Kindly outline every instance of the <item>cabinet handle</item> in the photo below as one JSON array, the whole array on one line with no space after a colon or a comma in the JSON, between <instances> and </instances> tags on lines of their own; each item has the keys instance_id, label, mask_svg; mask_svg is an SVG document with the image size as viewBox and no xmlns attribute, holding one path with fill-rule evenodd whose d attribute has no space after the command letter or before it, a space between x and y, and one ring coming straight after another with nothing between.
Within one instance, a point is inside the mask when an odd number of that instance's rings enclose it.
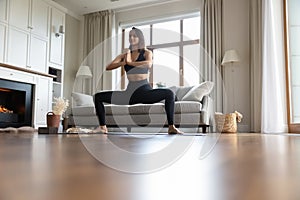
<instances>
[{"instance_id":1,"label":"cabinet handle","mask_svg":"<svg viewBox=\"0 0 300 200\"><path fill-rule=\"evenodd\" d=\"M11 73L10 72L10 76L13 76L15 74Z\"/></svg>"}]
</instances>

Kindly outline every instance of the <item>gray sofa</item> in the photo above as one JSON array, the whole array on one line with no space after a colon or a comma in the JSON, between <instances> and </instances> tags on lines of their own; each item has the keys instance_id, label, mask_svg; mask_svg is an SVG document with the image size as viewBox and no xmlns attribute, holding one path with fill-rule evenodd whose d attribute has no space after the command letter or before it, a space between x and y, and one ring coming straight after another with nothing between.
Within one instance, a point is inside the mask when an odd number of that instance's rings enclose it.
<instances>
[{"instance_id":1,"label":"gray sofa","mask_svg":"<svg viewBox=\"0 0 300 200\"><path fill-rule=\"evenodd\" d=\"M169 87L176 94L177 100L175 103L175 113L174 117L175 125L179 127L189 127L193 128L201 126L203 134L207 132L207 128L211 126L213 102L209 95L213 87L212 82L205 82L196 86L184 87ZM120 105L105 104L106 116L106 123L108 127L127 127L129 132L132 127L167 127L167 120L163 102L158 103L150 104ZM72 113L75 125L79 127L94 127L98 126L98 120L95 111L93 99L93 96L77 93L72 93Z\"/></svg>"}]
</instances>

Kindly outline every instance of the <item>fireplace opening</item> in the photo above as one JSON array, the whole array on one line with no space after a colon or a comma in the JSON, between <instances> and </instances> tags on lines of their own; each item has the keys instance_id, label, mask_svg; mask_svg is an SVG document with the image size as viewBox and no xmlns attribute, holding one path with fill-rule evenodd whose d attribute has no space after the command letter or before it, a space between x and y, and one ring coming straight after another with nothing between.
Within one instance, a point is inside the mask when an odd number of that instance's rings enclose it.
<instances>
[{"instance_id":1,"label":"fireplace opening","mask_svg":"<svg viewBox=\"0 0 300 200\"><path fill-rule=\"evenodd\" d=\"M32 126L32 95L33 97L32 90L33 86L30 84L18 82L7 80L0 79L0 128L10 127Z\"/></svg>"}]
</instances>

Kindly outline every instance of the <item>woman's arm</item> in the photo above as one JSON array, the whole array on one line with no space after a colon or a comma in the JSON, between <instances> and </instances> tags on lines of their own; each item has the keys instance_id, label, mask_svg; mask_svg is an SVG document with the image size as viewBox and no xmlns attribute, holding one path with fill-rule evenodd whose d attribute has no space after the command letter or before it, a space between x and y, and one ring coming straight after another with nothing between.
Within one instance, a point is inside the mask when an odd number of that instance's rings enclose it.
<instances>
[{"instance_id":1,"label":"woman's arm","mask_svg":"<svg viewBox=\"0 0 300 200\"><path fill-rule=\"evenodd\" d=\"M127 54L121 54L115 58L111 63L106 66L106 70L112 70L120 67L126 64L125 59L125 55Z\"/></svg>"},{"instance_id":2,"label":"woman's arm","mask_svg":"<svg viewBox=\"0 0 300 200\"><path fill-rule=\"evenodd\" d=\"M152 64L152 51L148 50L146 50L145 53L145 61L132 62L130 53L131 52L127 53L126 58L126 62L127 64L135 67L150 68L151 68Z\"/></svg>"}]
</instances>

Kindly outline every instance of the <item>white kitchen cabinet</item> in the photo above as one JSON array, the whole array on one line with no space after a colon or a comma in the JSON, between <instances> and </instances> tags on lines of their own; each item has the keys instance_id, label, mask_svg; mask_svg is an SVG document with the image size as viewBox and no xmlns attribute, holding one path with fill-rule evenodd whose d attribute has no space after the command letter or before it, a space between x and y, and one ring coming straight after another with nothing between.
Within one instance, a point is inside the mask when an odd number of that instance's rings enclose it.
<instances>
[{"instance_id":1,"label":"white kitchen cabinet","mask_svg":"<svg viewBox=\"0 0 300 200\"><path fill-rule=\"evenodd\" d=\"M9 13L9 24L24 30L30 30L29 18L30 10L30 0L10 0L9 3L9 8L10 6Z\"/></svg>"},{"instance_id":2,"label":"white kitchen cabinet","mask_svg":"<svg viewBox=\"0 0 300 200\"><path fill-rule=\"evenodd\" d=\"M50 49L49 62L55 65L51 65L53 66L62 66L64 61L64 34L60 33L59 32L60 27L62 26L64 30L65 24L65 13L62 12L55 8L52 8L51 11L51 26L50 44Z\"/></svg>"},{"instance_id":3,"label":"white kitchen cabinet","mask_svg":"<svg viewBox=\"0 0 300 200\"><path fill-rule=\"evenodd\" d=\"M10 0L9 27L7 63L13 65L30 69L45 73L48 71L47 66L48 54L49 32L50 27L49 26L49 5L42 0Z\"/></svg>"},{"instance_id":4,"label":"white kitchen cabinet","mask_svg":"<svg viewBox=\"0 0 300 200\"><path fill-rule=\"evenodd\" d=\"M30 19L31 33L35 34L42 37L48 38L49 36L49 27L50 29L49 22L49 5L45 2L41 0L32 0L31 13Z\"/></svg>"},{"instance_id":5,"label":"white kitchen cabinet","mask_svg":"<svg viewBox=\"0 0 300 200\"><path fill-rule=\"evenodd\" d=\"M47 73L48 69L47 68L47 52L46 54L48 47L48 41L44 39L39 37L40 36L31 35L30 40L29 54L29 58L28 67L32 70L44 73Z\"/></svg>"},{"instance_id":6,"label":"white kitchen cabinet","mask_svg":"<svg viewBox=\"0 0 300 200\"><path fill-rule=\"evenodd\" d=\"M47 68L47 60L48 44L48 40L32 34L28 32L16 28L10 27L8 33L8 47L7 62L8 64L44 73L47 73L48 69Z\"/></svg>"},{"instance_id":7,"label":"white kitchen cabinet","mask_svg":"<svg viewBox=\"0 0 300 200\"><path fill-rule=\"evenodd\" d=\"M53 7L51 9L50 41L49 56L49 73L57 76L53 83L53 96L58 97L62 96L63 94L63 88L64 58L64 44L65 40L64 37L65 17L65 13L64 13L57 9ZM60 30L60 27L62 27L62 30Z\"/></svg>"},{"instance_id":8,"label":"white kitchen cabinet","mask_svg":"<svg viewBox=\"0 0 300 200\"><path fill-rule=\"evenodd\" d=\"M52 80L51 78L39 76L37 80L35 94L36 94L35 97L36 102L35 105L35 117L34 115L35 123L34 121L35 127L43 126L46 126L46 116L48 112L52 110Z\"/></svg>"},{"instance_id":9,"label":"white kitchen cabinet","mask_svg":"<svg viewBox=\"0 0 300 200\"><path fill-rule=\"evenodd\" d=\"M7 58L7 62L8 64L20 67L26 67L28 62L28 52L30 36L28 32L13 27L9 27L8 32L8 39Z\"/></svg>"},{"instance_id":10,"label":"white kitchen cabinet","mask_svg":"<svg viewBox=\"0 0 300 200\"><path fill-rule=\"evenodd\" d=\"M34 34L38 35L42 37L48 37L49 33L49 5L45 2L42 0L10 0L9 19L9 24L11 25L19 28L26 31L29 31Z\"/></svg>"},{"instance_id":11,"label":"white kitchen cabinet","mask_svg":"<svg viewBox=\"0 0 300 200\"><path fill-rule=\"evenodd\" d=\"M0 0L0 21L3 22L7 22L8 18L8 0Z\"/></svg>"},{"instance_id":12,"label":"white kitchen cabinet","mask_svg":"<svg viewBox=\"0 0 300 200\"><path fill-rule=\"evenodd\" d=\"M7 25L3 24L0 23L0 62L3 63L5 59L5 54L6 44L7 30L6 32L7 28Z\"/></svg>"}]
</instances>

